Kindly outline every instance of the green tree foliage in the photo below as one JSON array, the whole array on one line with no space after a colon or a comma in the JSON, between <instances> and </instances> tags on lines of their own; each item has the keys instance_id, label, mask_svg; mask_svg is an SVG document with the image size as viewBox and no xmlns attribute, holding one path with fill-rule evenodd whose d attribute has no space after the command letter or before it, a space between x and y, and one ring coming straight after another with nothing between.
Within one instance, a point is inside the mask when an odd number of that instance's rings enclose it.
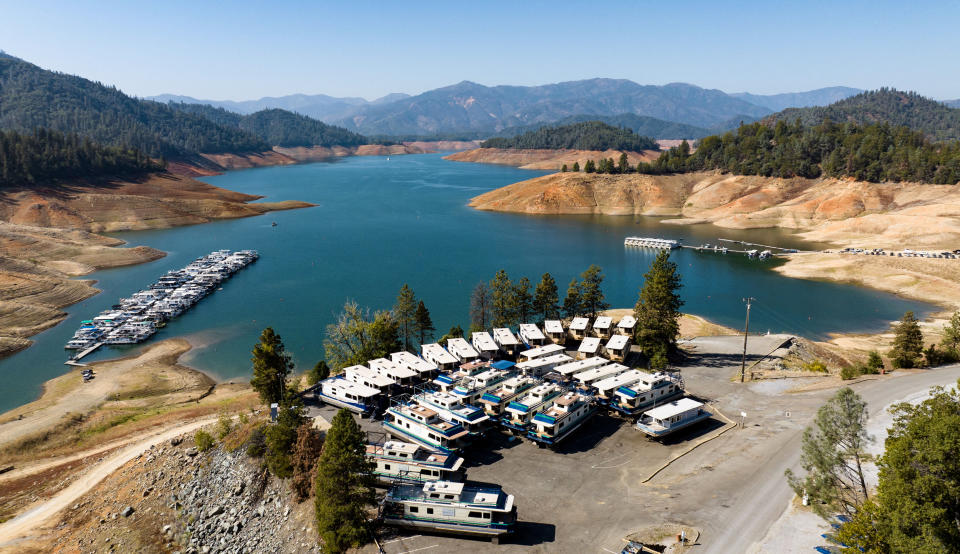
<instances>
[{"instance_id":1,"label":"green tree foliage","mask_svg":"<svg viewBox=\"0 0 960 554\"><path fill-rule=\"evenodd\" d=\"M651 362L651 366L659 369L665 367L668 354L675 349L679 331L680 309L683 303L678 292L682 286L681 277L677 270L677 265L669 260L669 252L664 250L659 252L644 277L644 283L640 289L637 302L634 308L634 315L637 321L634 333L634 342L641 347Z\"/></svg>"},{"instance_id":2,"label":"green tree foliage","mask_svg":"<svg viewBox=\"0 0 960 554\"><path fill-rule=\"evenodd\" d=\"M287 478L292 476L294 468L291 459L291 453L297 437L297 430L304 421L303 406L301 399L293 390L288 389L285 393L283 401L279 405L278 414L276 423L269 425L265 432L266 451L264 461L267 468L272 474L279 478Z\"/></svg>"},{"instance_id":3,"label":"green tree foliage","mask_svg":"<svg viewBox=\"0 0 960 554\"><path fill-rule=\"evenodd\" d=\"M287 379L294 366L289 356L286 352L281 338L271 327L267 327L261 334L259 341L252 350L253 374L250 384L258 393L261 399L265 404L278 403L283 399L286 388Z\"/></svg>"},{"instance_id":4,"label":"green tree foliage","mask_svg":"<svg viewBox=\"0 0 960 554\"><path fill-rule=\"evenodd\" d=\"M923 336L917 319L912 311L907 311L895 329L895 335L892 348L889 355L895 368L911 368L916 367L922 362L923 344Z\"/></svg>"},{"instance_id":5,"label":"green tree foliage","mask_svg":"<svg viewBox=\"0 0 960 554\"><path fill-rule=\"evenodd\" d=\"M559 304L558 287L553 277L548 273L544 273L540 282L536 285L533 300L533 312L538 317L538 321L542 323L545 319L554 319L559 318L560 308Z\"/></svg>"},{"instance_id":6,"label":"green tree foliage","mask_svg":"<svg viewBox=\"0 0 960 554\"><path fill-rule=\"evenodd\" d=\"M862 126L852 123L838 124L828 121L813 127L806 127L799 123L789 124L779 120L773 127L759 123L740 126L736 132L703 138L693 154L682 144L665 152L651 164L638 164L638 172L656 174L708 170L718 170L735 174L781 177L819 177L852 178L867 182L904 181L955 185L960 179L960 142L932 143L920 132L904 127L893 127L885 123Z\"/></svg>"},{"instance_id":7,"label":"green tree foliage","mask_svg":"<svg viewBox=\"0 0 960 554\"><path fill-rule=\"evenodd\" d=\"M891 553L907 552L929 554L960 551L960 456L956 456L960 449L960 395L956 388L948 389L935 387L930 398L917 405L903 403L892 407L894 421L885 443L885 452L878 461L879 473L878 487L873 501L864 505L849 524L842 525L837 537L850 547L847 552Z\"/></svg>"},{"instance_id":8,"label":"green tree foliage","mask_svg":"<svg viewBox=\"0 0 960 554\"><path fill-rule=\"evenodd\" d=\"M29 134L22 134L12 131L6 132L0 131L0 189L8 187L28 187L38 185L53 185L63 180L92 179L108 177L134 178L151 172L162 171L164 166L151 160L147 155L136 149L104 146L74 134L67 135L44 129L35 129Z\"/></svg>"},{"instance_id":9,"label":"green tree foliage","mask_svg":"<svg viewBox=\"0 0 960 554\"><path fill-rule=\"evenodd\" d=\"M620 155L617 167L617 173L629 173L632 169L629 163L627 154L624 152Z\"/></svg>"},{"instance_id":10,"label":"green tree foliage","mask_svg":"<svg viewBox=\"0 0 960 554\"><path fill-rule=\"evenodd\" d=\"M397 323L399 335L402 343L405 350L412 351L412 345L416 335L416 320L417 300L413 291L408 284L404 284L401 288L393 308L393 319Z\"/></svg>"},{"instance_id":11,"label":"green tree foliage","mask_svg":"<svg viewBox=\"0 0 960 554\"><path fill-rule=\"evenodd\" d=\"M583 312L583 305L580 284L574 277L570 283L565 297L563 303L563 312L566 318L579 317Z\"/></svg>"},{"instance_id":12,"label":"green tree foliage","mask_svg":"<svg viewBox=\"0 0 960 554\"><path fill-rule=\"evenodd\" d=\"M306 500L311 494L314 477L314 470L317 460L321 454L323 442L321 433L308 421L303 423L297 428L296 439L292 454L292 472L291 487L298 502Z\"/></svg>"},{"instance_id":13,"label":"green tree foliage","mask_svg":"<svg viewBox=\"0 0 960 554\"><path fill-rule=\"evenodd\" d=\"M602 290L602 284L604 277L602 270L599 266L593 264L581 274L581 281L579 285L580 299L581 308L583 313L592 318L597 317L600 312L609 308L609 304L605 301L605 296Z\"/></svg>"},{"instance_id":14,"label":"green tree foliage","mask_svg":"<svg viewBox=\"0 0 960 554\"><path fill-rule=\"evenodd\" d=\"M247 152L268 150L271 145L256 136L240 129L222 126L202 116L177 110L165 104L133 98L116 89L78 77L44 70L32 64L7 55L0 55L0 129L30 132L39 127L66 133L75 132L100 144L127 149L133 148L153 158L175 159L193 156L197 153Z\"/></svg>"},{"instance_id":15,"label":"green tree foliage","mask_svg":"<svg viewBox=\"0 0 960 554\"><path fill-rule=\"evenodd\" d=\"M320 359L307 374L307 383L309 387L329 377L330 373L330 369L326 361Z\"/></svg>"},{"instance_id":16,"label":"green tree foliage","mask_svg":"<svg viewBox=\"0 0 960 554\"><path fill-rule=\"evenodd\" d=\"M427 343L433 337L433 333L436 329L433 323L429 311L422 300L419 300L415 314L415 322L414 329L420 345Z\"/></svg>"},{"instance_id":17,"label":"green tree foliage","mask_svg":"<svg viewBox=\"0 0 960 554\"><path fill-rule=\"evenodd\" d=\"M402 348L399 337L398 325L389 311L376 312L371 318L368 310L361 309L356 302L349 300L345 304L335 323L327 325L324 345L326 358L333 368L337 370L353 365L362 364L371 359L383 357Z\"/></svg>"},{"instance_id":18,"label":"green tree foliage","mask_svg":"<svg viewBox=\"0 0 960 554\"><path fill-rule=\"evenodd\" d=\"M438 342L440 345L445 347L448 339L453 338L464 338L464 331L460 325L455 325L444 335L440 338Z\"/></svg>"},{"instance_id":19,"label":"green tree foliage","mask_svg":"<svg viewBox=\"0 0 960 554\"><path fill-rule=\"evenodd\" d=\"M956 353L960 350L960 311L956 311L952 316L949 322L944 328L941 343L942 347L947 350Z\"/></svg>"},{"instance_id":20,"label":"green tree foliage","mask_svg":"<svg viewBox=\"0 0 960 554\"><path fill-rule=\"evenodd\" d=\"M515 306L515 302L514 287L505 270L499 269L491 281L489 285L491 304L491 326L495 328L511 326L514 322Z\"/></svg>"},{"instance_id":21,"label":"green tree foliage","mask_svg":"<svg viewBox=\"0 0 960 554\"><path fill-rule=\"evenodd\" d=\"M572 171L575 172L580 172L580 165L578 161L575 161L572 167Z\"/></svg>"},{"instance_id":22,"label":"green tree foliage","mask_svg":"<svg viewBox=\"0 0 960 554\"><path fill-rule=\"evenodd\" d=\"M584 172L587 173L595 173L596 171L596 163L592 160L587 160L584 166Z\"/></svg>"},{"instance_id":23,"label":"green tree foliage","mask_svg":"<svg viewBox=\"0 0 960 554\"><path fill-rule=\"evenodd\" d=\"M208 432L202 429L195 432L194 440L196 447L199 452L204 452L212 448L215 443L213 436Z\"/></svg>"},{"instance_id":24,"label":"green tree foliage","mask_svg":"<svg viewBox=\"0 0 960 554\"><path fill-rule=\"evenodd\" d=\"M253 429L247 442L246 454L250 457L259 458L264 456L267 448L266 443L266 436L264 430L265 426L258 426Z\"/></svg>"},{"instance_id":25,"label":"green tree foliage","mask_svg":"<svg viewBox=\"0 0 960 554\"><path fill-rule=\"evenodd\" d=\"M339 127L330 125L303 115L280 109L268 109L245 116L239 122L239 129L261 138L272 146L290 147L331 146L355 146L368 143L368 138Z\"/></svg>"},{"instance_id":26,"label":"green tree foliage","mask_svg":"<svg viewBox=\"0 0 960 554\"><path fill-rule=\"evenodd\" d=\"M658 149L657 143L651 138L638 135L629 129L615 127L599 121L589 121L556 127L544 127L509 138L497 137L483 142L480 146L486 148L539 149L569 149L602 151L607 150L622 150L631 151L654 150Z\"/></svg>"},{"instance_id":27,"label":"green tree foliage","mask_svg":"<svg viewBox=\"0 0 960 554\"><path fill-rule=\"evenodd\" d=\"M564 173L568 171L568 167L567 164L562 164L561 169L560 167L560 172L564 172Z\"/></svg>"},{"instance_id":28,"label":"green tree foliage","mask_svg":"<svg viewBox=\"0 0 960 554\"><path fill-rule=\"evenodd\" d=\"M790 470L786 471L788 482L798 495L808 494L815 513L826 519L837 513L841 513L851 517L868 500L868 492L862 466L868 444L872 441L866 431L867 410L865 402L848 387L843 387L818 410L814 426L807 428L804 432L801 445L801 464L807 475L801 479Z\"/></svg>"},{"instance_id":29,"label":"green tree foliage","mask_svg":"<svg viewBox=\"0 0 960 554\"><path fill-rule=\"evenodd\" d=\"M514 324L523 323L528 323L534 312L533 304L534 298L531 292L531 285L530 280L526 277L521 277L513 286L513 315L512 319Z\"/></svg>"},{"instance_id":30,"label":"green tree foliage","mask_svg":"<svg viewBox=\"0 0 960 554\"><path fill-rule=\"evenodd\" d=\"M867 367L877 371L877 372L881 369L883 369L884 365L881 355L876 351L874 350L869 352L868 359L866 363Z\"/></svg>"},{"instance_id":31,"label":"green tree foliage","mask_svg":"<svg viewBox=\"0 0 960 554\"><path fill-rule=\"evenodd\" d=\"M480 282L474 288L471 294L470 303L470 324L471 331L481 331L489 328L491 323L491 293L486 283Z\"/></svg>"},{"instance_id":32,"label":"green tree foliage","mask_svg":"<svg viewBox=\"0 0 960 554\"><path fill-rule=\"evenodd\" d=\"M333 418L317 466L315 484L315 506L318 529L326 551L339 553L362 544L369 538L366 524L366 508L375 502L372 472L372 465L365 456L366 446L365 436L348 410L342 409Z\"/></svg>"}]
</instances>

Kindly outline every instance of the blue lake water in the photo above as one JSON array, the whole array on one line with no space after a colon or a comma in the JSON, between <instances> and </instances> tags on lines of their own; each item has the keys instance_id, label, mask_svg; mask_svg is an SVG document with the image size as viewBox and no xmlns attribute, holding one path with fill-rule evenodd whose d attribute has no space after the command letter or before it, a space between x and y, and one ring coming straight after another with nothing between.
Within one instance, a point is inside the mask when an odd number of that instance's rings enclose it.
<instances>
[{"instance_id":1,"label":"blue lake water","mask_svg":"<svg viewBox=\"0 0 960 554\"><path fill-rule=\"evenodd\" d=\"M168 252L167 257L150 263L92 273L103 293L68 308L67 321L34 337L35 345L0 362L0 412L36 398L43 382L66 371L64 345L80 322L148 285L167 270L182 267L200 255L222 248L260 250L261 260L238 273L213 294L163 328L148 344L167 337L186 337L196 346L182 361L221 378L246 378L250 372L249 353L263 327L271 325L280 333L299 368L306 369L322 357L324 329L348 298L372 309L390 309L402 284L408 283L429 308L440 335L456 323L467 329L470 290L481 280L488 280L502 267L514 278L528 276L534 285L545 271L555 276L562 297L570 280L594 262L604 268L604 292L613 307L633 307L642 278L656 253L622 246L626 235L663 236L696 245L722 237L790 247L804 243L778 230L733 231L708 225L680 226L660 224L658 218L623 216L532 216L476 211L465 206L471 196L544 173L506 167L443 161L440 154L391 157L354 157L335 162L236 171L204 180L220 187L267 196L266 200L298 199L316 203L318 207L173 229L115 234L133 245L148 245ZM785 278L770 270L776 262L762 262L739 256L679 250L672 255L683 276L684 310L736 328L743 328L743 297L754 296L751 331L791 332L818 339L832 332L877 331L910 309L925 315L933 307L849 285ZM144 346L103 348L84 362L129 355Z\"/></svg>"}]
</instances>

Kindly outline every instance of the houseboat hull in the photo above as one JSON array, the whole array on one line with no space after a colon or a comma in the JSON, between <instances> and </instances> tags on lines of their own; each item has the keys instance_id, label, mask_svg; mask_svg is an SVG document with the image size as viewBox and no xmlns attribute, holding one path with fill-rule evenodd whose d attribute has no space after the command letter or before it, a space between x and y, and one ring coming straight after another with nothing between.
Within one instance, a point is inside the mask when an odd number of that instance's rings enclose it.
<instances>
[{"instance_id":1,"label":"houseboat hull","mask_svg":"<svg viewBox=\"0 0 960 554\"><path fill-rule=\"evenodd\" d=\"M451 522L440 520L433 520L425 518L419 519L414 519L385 516L382 520L385 525L437 533L496 538L513 533L513 524L495 524L487 525Z\"/></svg>"},{"instance_id":2,"label":"houseboat hull","mask_svg":"<svg viewBox=\"0 0 960 554\"><path fill-rule=\"evenodd\" d=\"M377 407L347 401L325 394L321 391L317 389L316 395L317 400L332 406L347 409L362 416L369 416L373 414L377 411Z\"/></svg>"},{"instance_id":3,"label":"houseboat hull","mask_svg":"<svg viewBox=\"0 0 960 554\"><path fill-rule=\"evenodd\" d=\"M614 412L630 418L638 417L643 412L662 404L668 403L684 396L685 391L682 389L673 394L656 399L656 401L643 404L635 408L623 406L612 400L604 404Z\"/></svg>"},{"instance_id":4,"label":"houseboat hull","mask_svg":"<svg viewBox=\"0 0 960 554\"><path fill-rule=\"evenodd\" d=\"M707 411L705 411L697 416L676 424L667 429L659 429L651 427L640 422L636 423L636 428L647 435L652 438L660 438L668 436L710 418L713 414Z\"/></svg>"}]
</instances>

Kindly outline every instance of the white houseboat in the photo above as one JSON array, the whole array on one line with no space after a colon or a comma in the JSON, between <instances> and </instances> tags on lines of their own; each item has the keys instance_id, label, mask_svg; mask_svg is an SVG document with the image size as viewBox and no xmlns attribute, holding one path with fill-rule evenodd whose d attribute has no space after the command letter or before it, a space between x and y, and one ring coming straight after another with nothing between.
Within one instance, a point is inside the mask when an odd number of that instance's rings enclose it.
<instances>
[{"instance_id":1,"label":"white houseboat","mask_svg":"<svg viewBox=\"0 0 960 554\"><path fill-rule=\"evenodd\" d=\"M464 403L459 396L450 393L436 391L421 393L413 396L412 400L418 404L436 412L441 419L461 425L469 434L472 439L485 433L490 427L492 422L482 409L476 406Z\"/></svg>"},{"instance_id":2,"label":"white houseboat","mask_svg":"<svg viewBox=\"0 0 960 554\"><path fill-rule=\"evenodd\" d=\"M583 388L590 388L595 383L601 380L621 374L629 370L629 368L619 363L609 363L606 365L597 367L578 373L574 374L574 378Z\"/></svg>"},{"instance_id":3,"label":"white houseboat","mask_svg":"<svg viewBox=\"0 0 960 554\"><path fill-rule=\"evenodd\" d=\"M516 355L520 349L520 342L509 328L495 328L493 331L493 336L496 343L501 351L508 356L512 357Z\"/></svg>"},{"instance_id":4,"label":"white houseboat","mask_svg":"<svg viewBox=\"0 0 960 554\"><path fill-rule=\"evenodd\" d=\"M480 356L479 352L475 349L463 338L456 337L448 339L447 344L447 349L461 364L473 362L478 360Z\"/></svg>"},{"instance_id":5,"label":"white houseboat","mask_svg":"<svg viewBox=\"0 0 960 554\"><path fill-rule=\"evenodd\" d=\"M660 372L650 375L646 375L639 381L629 386L621 386L616 389L610 403L610 407L628 416L634 416L649 408L659 405L677 398L683 395L684 391L683 381L680 377L665 373Z\"/></svg>"},{"instance_id":6,"label":"white houseboat","mask_svg":"<svg viewBox=\"0 0 960 554\"><path fill-rule=\"evenodd\" d=\"M670 403L647 410L636 424L637 429L652 437L657 438L665 436L703 420L709 418L712 414L704 408L702 403L689 398L682 398Z\"/></svg>"},{"instance_id":7,"label":"white houseboat","mask_svg":"<svg viewBox=\"0 0 960 554\"><path fill-rule=\"evenodd\" d=\"M548 356L535 358L520 362L516 366L516 370L526 375L539 378L556 367L573 360L565 354L560 353Z\"/></svg>"},{"instance_id":8,"label":"white houseboat","mask_svg":"<svg viewBox=\"0 0 960 554\"><path fill-rule=\"evenodd\" d=\"M511 377L515 373L510 369L504 369L490 368L472 377L462 379L452 388L452 394L461 398L464 403L471 404L476 404L484 393L489 391L499 386L499 384Z\"/></svg>"},{"instance_id":9,"label":"white houseboat","mask_svg":"<svg viewBox=\"0 0 960 554\"><path fill-rule=\"evenodd\" d=\"M479 403L487 414L492 419L498 419L504 412L505 407L516 398L539 383L539 381L531 377L520 375L511 377L500 384L500 386L491 391L485 393L479 398Z\"/></svg>"},{"instance_id":10,"label":"white houseboat","mask_svg":"<svg viewBox=\"0 0 960 554\"><path fill-rule=\"evenodd\" d=\"M519 335L522 341L527 345L531 347L541 346L546 342L546 338L544 334L536 325L528 323L519 325Z\"/></svg>"},{"instance_id":11,"label":"white houseboat","mask_svg":"<svg viewBox=\"0 0 960 554\"><path fill-rule=\"evenodd\" d=\"M639 237L630 236L624 239L624 246L632 246L671 250L680 247L679 241L675 240L657 238Z\"/></svg>"},{"instance_id":12,"label":"white houseboat","mask_svg":"<svg viewBox=\"0 0 960 554\"><path fill-rule=\"evenodd\" d=\"M375 465L374 474L381 483L416 481L422 482L443 480L448 481L463 481L464 473L462 467L463 459L457 456L434 451L414 443L388 440L382 443L367 444L366 456Z\"/></svg>"},{"instance_id":13,"label":"white houseboat","mask_svg":"<svg viewBox=\"0 0 960 554\"><path fill-rule=\"evenodd\" d=\"M637 383L650 375L648 373L635 369L631 369L622 373L595 382L592 386L596 392L596 399L599 404L608 404L611 400L615 402L617 398L615 394L620 387L628 387Z\"/></svg>"},{"instance_id":14,"label":"white houseboat","mask_svg":"<svg viewBox=\"0 0 960 554\"><path fill-rule=\"evenodd\" d=\"M381 408L384 398L380 390L350 381L341 376L335 376L321 382L315 393L318 400L336 407L345 408L362 415L369 415L376 412Z\"/></svg>"},{"instance_id":15,"label":"white houseboat","mask_svg":"<svg viewBox=\"0 0 960 554\"><path fill-rule=\"evenodd\" d=\"M607 342L604 346L603 349L607 357L612 360L620 361L624 361L630 350L631 340L630 335L614 334Z\"/></svg>"},{"instance_id":16,"label":"white houseboat","mask_svg":"<svg viewBox=\"0 0 960 554\"><path fill-rule=\"evenodd\" d=\"M517 400L509 402L500 420L501 424L515 432L525 433L528 429L533 416L537 413L550 407L553 403L554 399L562 393L560 387L552 383L542 383L532 388Z\"/></svg>"},{"instance_id":17,"label":"white houseboat","mask_svg":"<svg viewBox=\"0 0 960 554\"><path fill-rule=\"evenodd\" d=\"M458 359L440 345L435 343L421 345L423 359L432 364L442 371L449 371L455 369L458 363Z\"/></svg>"},{"instance_id":18,"label":"white houseboat","mask_svg":"<svg viewBox=\"0 0 960 554\"><path fill-rule=\"evenodd\" d=\"M569 328L570 333L574 340L582 340L586 335L589 324L589 319L585 317L576 317L572 319Z\"/></svg>"},{"instance_id":19,"label":"white houseboat","mask_svg":"<svg viewBox=\"0 0 960 554\"><path fill-rule=\"evenodd\" d=\"M438 370L437 365L406 351L391 353L390 360L397 364L417 372L421 380L428 380L437 374Z\"/></svg>"},{"instance_id":20,"label":"white houseboat","mask_svg":"<svg viewBox=\"0 0 960 554\"><path fill-rule=\"evenodd\" d=\"M394 381L398 385L404 387L409 387L415 384L420 380L420 376L418 372L402 364L383 358L368 360L367 366L375 372Z\"/></svg>"},{"instance_id":21,"label":"white houseboat","mask_svg":"<svg viewBox=\"0 0 960 554\"><path fill-rule=\"evenodd\" d=\"M553 371L560 375L564 381L568 381L572 379L575 374L595 368L604 366L610 364L609 360L599 356L568 362L555 367Z\"/></svg>"},{"instance_id":22,"label":"white houseboat","mask_svg":"<svg viewBox=\"0 0 960 554\"><path fill-rule=\"evenodd\" d=\"M552 406L534 415L528 437L541 444L552 446L557 444L578 428L595 413L596 408L592 401L591 397L575 392L567 392L555 400Z\"/></svg>"},{"instance_id":23,"label":"white houseboat","mask_svg":"<svg viewBox=\"0 0 960 554\"><path fill-rule=\"evenodd\" d=\"M577 355L578 360L596 356L600 353L601 345L601 339L597 337L585 337L578 348Z\"/></svg>"},{"instance_id":24,"label":"white houseboat","mask_svg":"<svg viewBox=\"0 0 960 554\"><path fill-rule=\"evenodd\" d=\"M593 327L593 331L596 336L602 338L609 338L613 331L613 322L611 317L607 316L600 316L596 318Z\"/></svg>"},{"instance_id":25,"label":"white houseboat","mask_svg":"<svg viewBox=\"0 0 960 554\"><path fill-rule=\"evenodd\" d=\"M390 396L396 384L394 380L379 373L371 368L361 365L355 365L344 368L343 375L346 380L376 389L386 396Z\"/></svg>"},{"instance_id":26,"label":"white houseboat","mask_svg":"<svg viewBox=\"0 0 960 554\"><path fill-rule=\"evenodd\" d=\"M513 532L517 517L517 510L514 504L514 497L505 493L497 486L476 487L452 482L439 481L422 484L400 484L392 486L383 501L380 517L384 524L424 531L489 537L496 543L500 536Z\"/></svg>"},{"instance_id":27,"label":"white houseboat","mask_svg":"<svg viewBox=\"0 0 960 554\"><path fill-rule=\"evenodd\" d=\"M468 442L468 434L462 425L443 420L436 411L421 405L409 405L396 403L385 411L383 425L386 431L393 436L406 441L411 441L437 451L448 454L456 452Z\"/></svg>"},{"instance_id":28,"label":"white houseboat","mask_svg":"<svg viewBox=\"0 0 960 554\"><path fill-rule=\"evenodd\" d=\"M626 315L621 319L617 325L616 331L620 334L629 336L633 336L634 330L636 326L636 318L631 315Z\"/></svg>"},{"instance_id":29,"label":"white houseboat","mask_svg":"<svg viewBox=\"0 0 960 554\"><path fill-rule=\"evenodd\" d=\"M566 333L560 320L545 320L544 325L544 333L553 343L563 345L566 341Z\"/></svg>"},{"instance_id":30,"label":"white houseboat","mask_svg":"<svg viewBox=\"0 0 960 554\"><path fill-rule=\"evenodd\" d=\"M559 344L547 344L545 345L533 348L520 352L519 357L521 361L526 360L531 360L536 358L545 357L562 353L565 351L564 347Z\"/></svg>"},{"instance_id":31,"label":"white houseboat","mask_svg":"<svg viewBox=\"0 0 960 554\"><path fill-rule=\"evenodd\" d=\"M485 331L472 333L471 343L473 347L482 359L487 360L492 360L497 357L499 349L496 343L489 333Z\"/></svg>"}]
</instances>

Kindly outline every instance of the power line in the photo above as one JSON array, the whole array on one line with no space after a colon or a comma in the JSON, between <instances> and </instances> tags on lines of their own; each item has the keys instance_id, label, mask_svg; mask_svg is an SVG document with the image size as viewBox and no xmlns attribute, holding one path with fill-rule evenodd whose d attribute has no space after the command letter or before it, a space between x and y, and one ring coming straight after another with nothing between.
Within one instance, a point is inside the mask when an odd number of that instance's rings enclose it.
<instances>
[{"instance_id":1,"label":"power line","mask_svg":"<svg viewBox=\"0 0 960 554\"><path fill-rule=\"evenodd\" d=\"M749 322L751 305L751 301L757 300L752 297L748 297L742 300L746 302L746 318L744 334L744 341L742 359L742 365L740 375L740 379L741 383L744 382L745 374L745 363L747 348L747 341L749 329Z\"/></svg>"}]
</instances>

